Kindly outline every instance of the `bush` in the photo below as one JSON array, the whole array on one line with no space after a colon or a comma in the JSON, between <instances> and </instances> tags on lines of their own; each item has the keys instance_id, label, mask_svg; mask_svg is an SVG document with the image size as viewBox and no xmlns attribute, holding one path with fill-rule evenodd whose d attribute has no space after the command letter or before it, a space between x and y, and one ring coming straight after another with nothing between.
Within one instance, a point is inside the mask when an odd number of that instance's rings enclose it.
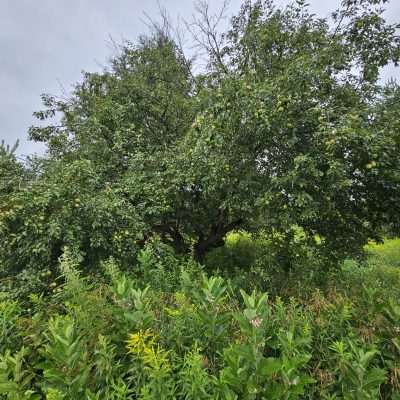
<instances>
[{"instance_id":1,"label":"bush","mask_svg":"<svg viewBox=\"0 0 400 400\"><path fill-rule=\"evenodd\" d=\"M122 273L112 259L103 265L104 277L83 277L79 271L79 259L68 249L62 257L60 278L43 295L33 294L28 298L29 308L22 308L18 301L9 299L4 293L0 308L2 335L0 363L0 399L11 399L235 399L289 399L376 398L389 399L399 397L400 344L399 340L400 306L395 293L399 293L400 285L390 271L372 266L363 269L356 263L347 262L341 275L322 291L315 286L307 288L307 296L275 297L259 290L244 290L236 283L242 280L233 273L229 279L218 276L208 276L194 262L178 261L166 248L162 251L153 243L142 251L135 274ZM289 286L284 293L297 293L300 285ZM384 292L381 282L392 282L391 290ZM256 282L257 270L248 270ZM160 271L152 278L148 279L152 271Z\"/></svg>"}]
</instances>

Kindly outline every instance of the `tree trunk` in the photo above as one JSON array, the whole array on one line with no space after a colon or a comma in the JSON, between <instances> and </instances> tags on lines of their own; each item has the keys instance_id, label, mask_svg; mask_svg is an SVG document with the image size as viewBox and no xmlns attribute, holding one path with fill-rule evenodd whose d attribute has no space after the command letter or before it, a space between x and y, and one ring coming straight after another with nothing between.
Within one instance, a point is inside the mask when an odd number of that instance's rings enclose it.
<instances>
[{"instance_id":1,"label":"tree trunk","mask_svg":"<svg viewBox=\"0 0 400 400\"><path fill-rule=\"evenodd\" d=\"M194 256L195 260L201 264L203 264L205 259L205 255L211 250L215 248L221 247L225 244L224 238L225 234L223 235L209 237L205 240L200 240L195 244L194 249Z\"/></svg>"},{"instance_id":2,"label":"tree trunk","mask_svg":"<svg viewBox=\"0 0 400 400\"><path fill-rule=\"evenodd\" d=\"M225 243L224 239L227 233L237 227L241 224L242 220L240 219L226 225L214 225L211 230L208 236L206 238L201 232L199 235L198 240L194 247L194 257L200 264L204 263L206 253L215 248L222 247Z\"/></svg>"}]
</instances>

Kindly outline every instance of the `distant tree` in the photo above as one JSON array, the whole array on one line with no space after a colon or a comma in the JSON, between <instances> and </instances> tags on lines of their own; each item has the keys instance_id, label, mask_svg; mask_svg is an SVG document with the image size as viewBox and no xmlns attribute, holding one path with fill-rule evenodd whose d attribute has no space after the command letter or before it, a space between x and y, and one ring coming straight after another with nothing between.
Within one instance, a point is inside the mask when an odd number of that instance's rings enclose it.
<instances>
[{"instance_id":1,"label":"distant tree","mask_svg":"<svg viewBox=\"0 0 400 400\"><path fill-rule=\"evenodd\" d=\"M22 177L23 173L23 168L21 164L17 161L15 153L18 147L19 142L16 142L14 146L6 145L4 141L1 141L0 146L0 197L4 197L9 194L13 191L17 190L21 182Z\"/></svg>"},{"instance_id":2,"label":"distant tree","mask_svg":"<svg viewBox=\"0 0 400 400\"><path fill-rule=\"evenodd\" d=\"M386 23L381 7L385 0L346 0L330 20L317 18L311 14L305 1L299 0L284 9L275 8L272 1L245 1L227 33L218 35L217 23L223 15L212 16L206 4L199 5L200 14L188 28L208 56L208 68L195 76L190 61L166 30L158 29L154 35L142 38L137 46L127 42L112 61L108 71L85 75L68 100L44 95L46 110L35 114L41 121L59 115L60 124L30 128L30 138L47 143L49 151L45 169L33 186L16 194L17 209L13 218L1 217L1 235L18 239L0 243L0 257L6 258L9 268L23 268L26 263L54 263L64 245L75 245L89 265L110 255L121 257L128 265L135 259L135 251L149 236L158 235L183 255L192 252L199 261L213 248L223 245L225 235L236 228L263 233L279 241L286 268L290 268L290 248L296 231L302 230L309 245L333 265L356 252L371 238L379 239L382 226L400 217L399 157L398 86L394 83L382 88L378 82L380 67L398 62L400 55L399 26ZM42 217L46 224L36 227Z\"/></svg>"}]
</instances>

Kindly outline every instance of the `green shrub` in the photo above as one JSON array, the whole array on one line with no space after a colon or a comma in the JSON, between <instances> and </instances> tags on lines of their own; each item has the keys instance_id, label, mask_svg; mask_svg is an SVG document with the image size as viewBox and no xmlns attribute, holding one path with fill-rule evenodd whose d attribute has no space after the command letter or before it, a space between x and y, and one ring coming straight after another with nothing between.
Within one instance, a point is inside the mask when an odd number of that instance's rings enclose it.
<instances>
[{"instance_id":1,"label":"green shrub","mask_svg":"<svg viewBox=\"0 0 400 400\"><path fill-rule=\"evenodd\" d=\"M242 231L240 232L231 232L226 237L224 246L213 250L207 254L205 262L206 266L211 270L222 269L220 270L230 271L235 268L243 270L247 270L255 264L257 258L263 250L264 244L262 240L256 240L247 232Z\"/></svg>"},{"instance_id":2,"label":"green shrub","mask_svg":"<svg viewBox=\"0 0 400 400\"><path fill-rule=\"evenodd\" d=\"M0 399L110 400L129 399L282 399L393 399L400 394L400 314L398 268L370 263L363 267L359 263L347 261L340 272L319 288L316 280L306 274L296 277L296 269L285 276L290 278L285 287L270 287L269 293L281 293L281 298L260 290L278 281L281 272L263 274L260 256L257 266L239 274L233 270L223 276L208 276L200 266L189 260L179 260L165 248L150 245L140 253L138 264L132 272L122 271L112 259L103 264L104 275L82 276L79 259L71 249L66 249L60 263L60 276L50 288L41 293L34 292L24 300L30 305L26 309L5 292L0 303L1 340L0 371ZM150 275L155 270L161 271L155 278Z\"/></svg>"}]
</instances>

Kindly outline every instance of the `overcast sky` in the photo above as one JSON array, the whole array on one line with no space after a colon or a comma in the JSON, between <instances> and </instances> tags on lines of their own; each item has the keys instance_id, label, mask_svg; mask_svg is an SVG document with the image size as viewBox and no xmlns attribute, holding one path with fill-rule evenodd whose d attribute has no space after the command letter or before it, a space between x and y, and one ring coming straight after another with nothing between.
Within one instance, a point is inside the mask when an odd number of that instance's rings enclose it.
<instances>
[{"instance_id":1,"label":"overcast sky","mask_svg":"<svg viewBox=\"0 0 400 400\"><path fill-rule=\"evenodd\" d=\"M156 0L139 1L134 0L0 0L0 138L11 144L20 139L19 155L43 151L43 146L27 141L27 128L35 122L31 112L41 109L40 93L61 94L61 84L68 92L74 83L80 80L81 71L99 71L111 55L110 36L118 42L124 39L134 40L142 33L146 32L145 14L157 18L159 8ZM194 0L159 0L160 5L165 7L174 20L178 16L189 20L193 10ZM321 16L327 16L338 4L338 0L309 0L313 11ZM400 0L392 0L388 7L387 16L390 21L400 21ZM400 79L400 70L391 67L382 73L384 81L392 76ZM231 0L229 14L237 13L242 0ZM213 7L219 7L224 0L211 0ZM281 0L276 4L287 4L289 1Z\"/></svg>"}]
</instances>

